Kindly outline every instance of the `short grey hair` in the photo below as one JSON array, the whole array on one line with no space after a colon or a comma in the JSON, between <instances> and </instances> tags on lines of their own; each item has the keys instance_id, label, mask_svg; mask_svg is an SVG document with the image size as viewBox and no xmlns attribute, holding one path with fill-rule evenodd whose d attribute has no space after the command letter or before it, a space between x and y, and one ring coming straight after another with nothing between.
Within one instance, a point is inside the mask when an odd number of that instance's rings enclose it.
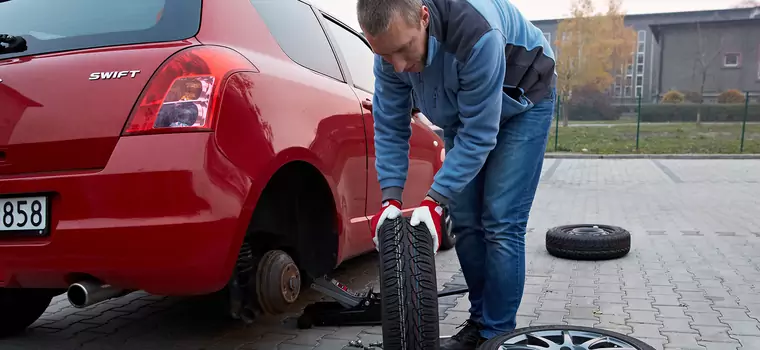
<instances>
[{"instance_id":1,"label":"short grey hair","mask_svg":"<svg viewBox=\"0 0 760 350\"><path fill-rule=\"evenodd\" d=\"M357 5L357 15L359 24L368 35L375 36L387 30L394 15L398 13L406 20L409 25L416 25L420 19L420 10L423 5L423 0L358 0Z\"/></svg>"}]
</instances>

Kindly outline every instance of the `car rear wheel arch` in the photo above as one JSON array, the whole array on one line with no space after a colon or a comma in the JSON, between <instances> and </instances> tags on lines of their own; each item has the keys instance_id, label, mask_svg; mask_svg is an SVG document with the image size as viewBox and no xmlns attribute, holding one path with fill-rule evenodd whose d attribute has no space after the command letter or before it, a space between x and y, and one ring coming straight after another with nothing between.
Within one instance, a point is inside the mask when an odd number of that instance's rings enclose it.
<instances>
[{"instance_id":1,"label":"car rear wheel arch","mask_svg":"<svg viewBox=\"0 0 760 350\"><path fill-rule=\"evenodd\" d=\"M337 263L339 244L339 226L333 194L326 179L316 167L305 161L292 161L279 168L270 179L261 194L254 209L246 237L250 241L255 254L260 256L273 249L280 249L291 255L298 266L312 276L324 275L334 269Z\"/></svg>"}]
</instances>

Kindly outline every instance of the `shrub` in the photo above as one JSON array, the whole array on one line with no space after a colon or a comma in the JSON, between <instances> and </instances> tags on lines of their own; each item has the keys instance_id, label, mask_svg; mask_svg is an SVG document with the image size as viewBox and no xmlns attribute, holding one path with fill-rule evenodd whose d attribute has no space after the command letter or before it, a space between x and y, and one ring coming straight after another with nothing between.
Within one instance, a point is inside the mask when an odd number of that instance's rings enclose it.
<instances>
[{"instance_id":1,"label":"shrub","mask_svg":"<svg viewBox=\"0 0 760 350\"><path fill-rule=\"evenodd\" d=\"M641 118L642 122L696 122L696 115L700 105L694 104L650 104L641 106ZM745 111L745 104L702 104L701 122L739 122L743 120ZM748 115L748 121L760 121L760 105L753 104L749 106Z\"/></svg>"},{"instance_id":2,"label":"shrub","mask_svg":"<svg viewBox=\"0 0 760 350\"><path fill-rule=\"evenodd\" d=\"M664 94L662 100L663 103L672 103L674 104L683 102L685 97L683 93L680 92L675 90L671 90Z\"/></svg>"},{"instance_id":3,"label":"shrub","mask_svg":"<svg viewBox=\"0 0 760 350\"><path fill-rule=\"evenodd\" d=\"M590 121L609 120L616 120L620 118L621 114L619 109L611 105L611 99L608 95L589 85L574 89L572 98L564 106L567 110L568 116L570 120Z\"/></svg>"},{"instance_id":4,"label":"shrub","mask_svg":"<svg viewBox=\"0 0 760 350\"><path fill-rule=\"evenodd\" d=\"M700 103L701 99L701 95L697 92L693 91L688 91L690 92L686 92L684 97L686 102L687 101L693 103Z\"/></svg>"},{"instance_id":5,"label":"shrub","mask_svg":"<svg viewBox=\"0 0 760 350\"><path fill-rule=\"evenodd\" d=\"M718 96L718 103L726 104L735 103L745 103L745 96L738 90L733 89L725 91Z\"/></svg>"}]
</instances>

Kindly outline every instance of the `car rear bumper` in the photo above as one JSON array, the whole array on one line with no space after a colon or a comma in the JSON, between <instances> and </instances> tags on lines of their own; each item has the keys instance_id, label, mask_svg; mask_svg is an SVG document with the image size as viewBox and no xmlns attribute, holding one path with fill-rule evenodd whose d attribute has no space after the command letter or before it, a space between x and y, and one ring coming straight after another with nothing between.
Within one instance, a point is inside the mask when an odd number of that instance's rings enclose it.
<instances>
[{"instance_id":1,"label":"car rear bumper","mask_svg":"<svg viewBox=\"0 0 760 350\"><path fill-rule=\"evenodd\" d=\"M125 289L144 290L154 294L183 295L213 292L224 286L230 275L240 241L248 225L250 213L245 204L251 182L221 154L215 144L211 133L184 133L176 134L122 137L105 168L88 172L49 174L0 179L0 195L35 193L44 193L50 196L49 236L43 237L10 238L0 235L0 287L26 287L64 288L84 274Z\"/></svg>"}]
</instances>

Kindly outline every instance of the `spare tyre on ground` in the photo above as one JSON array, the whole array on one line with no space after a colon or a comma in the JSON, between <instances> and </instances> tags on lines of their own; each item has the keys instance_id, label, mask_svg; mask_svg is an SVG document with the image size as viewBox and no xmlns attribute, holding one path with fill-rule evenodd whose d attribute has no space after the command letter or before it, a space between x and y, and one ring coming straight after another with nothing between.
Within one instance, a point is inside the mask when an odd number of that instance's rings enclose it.
<instances>
[{"instance_id":1,"label":"spare tyre on ground","mask_svg":"<svg viewBox=\"0 0 760 350\"><path fill-rule=\"evenodd\" d=\"M628 254L631 247L631 234L626 230L617 226L598 224L577 224L560 226L549 229L546 234L545 243L548 254L561 258L579 260L604 260L620 258Z\"/></svg>"}]
</instances>

